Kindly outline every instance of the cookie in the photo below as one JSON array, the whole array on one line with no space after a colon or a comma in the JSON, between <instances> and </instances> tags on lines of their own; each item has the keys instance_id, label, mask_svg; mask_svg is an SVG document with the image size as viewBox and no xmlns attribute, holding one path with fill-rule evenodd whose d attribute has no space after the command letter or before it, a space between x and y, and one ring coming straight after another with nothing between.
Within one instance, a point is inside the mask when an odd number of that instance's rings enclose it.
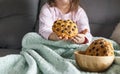
<instances>
[{"instance_id":1,"label":"cookie","mask_svg":"<svg viewBox=\"0 0 120 74\"><path fill-rule=\"evenodd\" d=\"M114 49L112 43L111 44L108 40L104 39L100 38L102 39L98 39L94 41L93 41L87 49L86 51L86 55L97 56L113 56L114 54Z\"/></svg>"},{"instance_id":2,"label":"cookie","mask_svg":"<svg viewBox=\"0 0 120 74\"><path fill-rule=\"evenodd\" d=\"M53 32L55 32L57 36L59 36L63 38L68 37L66 38L71 38L77 35L78 33L78 29L76 24L71 20L56 20L53 25L52 28Z\"/></svg>"}]
</instances>

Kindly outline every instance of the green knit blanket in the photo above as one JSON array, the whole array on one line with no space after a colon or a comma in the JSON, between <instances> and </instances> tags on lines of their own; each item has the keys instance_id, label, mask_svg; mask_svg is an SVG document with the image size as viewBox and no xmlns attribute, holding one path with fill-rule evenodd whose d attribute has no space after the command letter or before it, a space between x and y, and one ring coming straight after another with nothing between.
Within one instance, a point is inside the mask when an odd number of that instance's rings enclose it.
<instances>
[{"instance_id":1,"label":"green knit blanket","mask_svg":"<svg viewBox=\"0 0 120 74\"><path fill-rule=\"evenodd\" d=\"M32 32L27 34L23 37L22 44L22 49L21 53L16 55L14 54L9 55L2 57L0 57L0 74L119 74L120 72L120 47L115 41L108 39L109 40L113 43L113 46L115 50L115 58L114 62L110 68L104 72L99 73L95 72L89 72L83 71L78 68L74 58L74 54L73 52L77 50L84 50L89 46L86 44L81 44L81 45L70 43L72 42L64 41L52 41L43 39L39 34ZM92 41L93 40L100 38L102 37L93 37Z\"/></svg>"}]
</instances>

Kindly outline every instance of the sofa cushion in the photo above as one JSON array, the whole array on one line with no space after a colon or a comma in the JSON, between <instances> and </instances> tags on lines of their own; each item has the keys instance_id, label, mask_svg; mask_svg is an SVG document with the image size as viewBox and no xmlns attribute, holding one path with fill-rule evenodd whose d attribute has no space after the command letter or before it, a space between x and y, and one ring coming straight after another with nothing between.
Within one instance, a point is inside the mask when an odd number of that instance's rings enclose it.
<instances>
[{"instance_id":1,"label":"sofa cushion","mask_svg":"<svg viewBox=\"0 0 120 74\"><path fill-rule=\"evenodd\" d=\"M21 41L23 37L27 32L34 31L34 27L36 24L36 20L38 12L38 8L39 0L0 0L0 48L12 48L16 49L21 48Z\"/></svg>"},{"instance_id":2,"label":"sofa cushion","mask_svg":"<svg viewBox=\"0 0 120 74\"><path fill-rule=\"evenodd\" d=\"M90 25L91 23L90 27L91 25L92 34L95 36L101 36L109 38L113 31L117 23L119 22L120 18L120 7L119 9L120 5L120 0L80 0L80 3L82 7L83 7L87 14L89 19Z\"/></svg>"},{"instance_id":3,"label":"sofa cushion","mask_svg":"<svg viewBox=\"0 0 120 74\"><path fill-rule=\"evenodd\" d=\"M90 22L90 23L103 24L113 24L119 21L120 17L120 8L119 10L120 4L120 0L80 0L80 3L81 5L85 10L88 15Z\"/></svg>"},{"instance_id":4,"label":"sofa cushion","mask_svg":"<svg viewBox=\"0 0 120 74\"><path fill-rule=\"evenodd\" d=\"M111 35L116 25L114 24L109 25L111 24L90 24L90 27L92 35L95 36L103 37L110 38Z\"/></svg>"}]
</instances>

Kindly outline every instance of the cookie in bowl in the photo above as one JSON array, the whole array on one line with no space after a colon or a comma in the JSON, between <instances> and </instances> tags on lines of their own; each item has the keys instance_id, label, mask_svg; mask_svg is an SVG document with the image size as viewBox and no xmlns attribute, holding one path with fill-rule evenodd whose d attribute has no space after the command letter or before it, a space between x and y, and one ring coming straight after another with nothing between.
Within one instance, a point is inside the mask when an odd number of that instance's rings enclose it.
<instances>
[{"instance_id":1,"label":"cookie in bowl","mask_svg":"<svg viewBox=\"0 0 120 74\"><path fill-rule=\"evenodd\" d=\"M88 47L86 51L86 55L97 56L113 56L114 54L114 49L112 43L111 44L108 40L101 38L99 39L98 39L92 42L90 46Z\"/></svg>"}]
</instances>

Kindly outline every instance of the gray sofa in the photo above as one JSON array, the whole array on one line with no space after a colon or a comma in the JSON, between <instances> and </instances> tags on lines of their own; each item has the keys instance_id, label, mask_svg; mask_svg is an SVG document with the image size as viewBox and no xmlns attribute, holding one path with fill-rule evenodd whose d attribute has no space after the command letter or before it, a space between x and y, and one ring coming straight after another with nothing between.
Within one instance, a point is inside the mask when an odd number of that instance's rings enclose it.
<instances>
[{"instance_id":1,"label":"gray sofa","mask_svg":"<svg viewBox=\"0 0 120 74\"><path fill-rule=\"evenodd\" d=\"M21 42L24 35L29 32L38 32L38 17L41 6L47 1L45 0L0 0L0 56L4 56L10 54L19 54L21 50L22 46L21 47ZM91 32L93 36L100 36L108 38L110 37L116 25L120 20L120 0L80 0L80 3L81 5L85 10L88 16L90 24Z\"/></svg>"}]
</instances>

